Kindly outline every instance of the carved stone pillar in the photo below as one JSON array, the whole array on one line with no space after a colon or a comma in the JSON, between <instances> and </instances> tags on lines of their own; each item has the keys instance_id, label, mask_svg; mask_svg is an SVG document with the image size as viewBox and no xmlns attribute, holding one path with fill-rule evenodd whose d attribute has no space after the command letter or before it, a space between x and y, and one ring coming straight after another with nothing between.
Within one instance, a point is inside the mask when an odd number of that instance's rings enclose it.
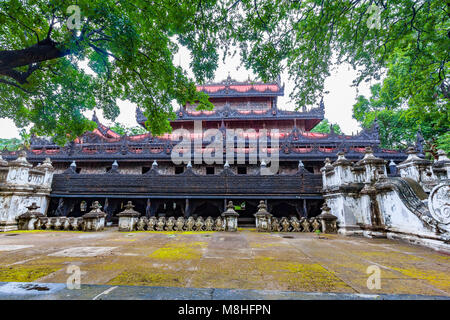
<instances>
[{"instance_id":1,"label":"carved stone pillar","mask_svg":"<svg viewBox=\"0 0 450 320\"><path fill-rule=\"evenodd\" d=\"M227 206L227 210L221 214L224 219L224 231L228 231L233 232L237 231L237 219L239 215L234 209L233 201L229 201Z\"/></svg>"},{"instance_id":2,"label":"carved stone pillar","mask_svg":"<svg viewBox=\"0 0 450 320\"><path fill-rule=\"evenodd\" d=\"M88 213L84 215L83 216L83 231L100 231L104 229L105 225L105 221L106 213L100 210L101 206L98 201L95 201L91 207L92 210Z\"/></svg>"},{"instance_id":3,"label":"carved stone pillar","mask_svg":"<svg viewBox=\"0 0 450 320\"><path fill-rule=\"evenodd\" d=\"M258 210L254 215L256 219L256 227L258 232L270 232L271 230L271 222L272 214L270 214L267 210L267 206L264 201L265 200L261 200L258 206Z\"/></svg>"},{"instance_id":4,"label":"carved stone pillar","mask_svg":"<svg viewBox=\"0 0 450 320\"><path fill-rule=\"evenodd\" d=\"M371 147L365 147L365 155L362 160L358 161L357 165L365 168L364 183L372 183L376 181L380 177L386 177L387 173L385 165L385 160L378 158L374 156L373 151Z\"/></svg>"},{"instance_id":5,"label":"carved stone pillar","mask_svg":"<svg viewBox=\"0 0 450 320\"><path fill-rule=\"evenodd\" d=\"M34 202L41 208L43 213L47 211L51 189L51 184L54 170L48 157L42 165L34 167L26 160L26 151L20 151L17 159L8 163L1 158L0 163L0 231L8 231L17 230L18 227L16 218L26 212L26 208Z\"/></svg>"},{"instance_id":6,"label":"carved stone pillar","mask_svg":"<svg viewBox=\"0 0 450 320\"><path fill-rule=\"evenodd\" d=\"M134 210L134 206L131 201L127 201L129 202L125 205L125 210L121 212L117 215L119 218L119 224L118 222L119 231L130 232L130 231L134 231L136 226L139 219L140 213Z\"/></svg>"},{"instance_id":7,"label":"carved stone pillar","mask_svg":"<svg viewBox=\"0 0 450 320\"><path fill-rule=\"evenodd\" d=\"M409 178L419 183L426 192L430 192L432 188L436 185L436 178L433 174L433 172L431 169L431 162L422 158L418 157L417 152L413 147L409 147L407 152L408 156L406 160L397 165L401 178Z\"/></svg>"},{"instance_id":8,"label":"carved stone pillar","mask_svg":"<svg viewBox=\"0 0 450 320\"><path fill-rule=\"evenodd\" d=\"M444 150L438 150L438 159L434 164L433 162L432 169L434 174L439 181L439 182L445 180L450 180L450 160Z\"/></svg>"},{"instance_id":9,"label":"carved stone pillar","mask_svg":"<svg viewBox=\"0 0 450 320\"><path fill-rule=\"evenodd\" d=\"M38 226L39 219L40 217L44 217L45 215L40 212L37 211L40 207L35 204L37 203L33 202L30 206L27 207L28 211L18 217L18 229L21 230L33 230L38 229L37 224Z\"/></svg>"},{"instance_id":10,"label":"carved stone pillar","mask_svg":"<svg viewBox=\"0 0 450 320\"><path fill-rule=\"evenodd\" d=\"M322 211L320 215L316 217L318 218L322 225L322 232L325 233L337 233L337 227L336 223L337 221L337 217L331 214L330 211L331 209L327 206L326 202L325 202L322 207Z\"/></svg>"}]
</instances>

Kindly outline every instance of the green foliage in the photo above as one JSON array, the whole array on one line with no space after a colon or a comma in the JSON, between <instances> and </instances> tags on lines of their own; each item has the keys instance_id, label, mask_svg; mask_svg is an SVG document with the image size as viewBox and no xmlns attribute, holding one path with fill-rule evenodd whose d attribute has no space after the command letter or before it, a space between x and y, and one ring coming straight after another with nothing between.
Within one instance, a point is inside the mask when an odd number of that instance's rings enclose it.
<instances>
[{"instance_id":1,"label":"green foliage","mask_svg":"<svg viewBox=\"0 0 450 320\"><path fill-rule=\"evenodd\" d=\"M130 135L128 136L134 135L138 135L147 133L148 131L142 127L141 126L127 127L117 122L111 127L110 128L111 130L121 135Z\"/></svg>"},{"instance_id":2,"label":"green foliage","mask_svg":"<svg viewBox=\"0 0 450 320\"><path fill-rule=\"evenodd\" d=\"M5 139L1 139L0 137L0 150L2 150L6 149L10 151L15 151L20 149L23 145L23 141L17 138Z\"/></svg>"},{"instance_id":3,"label":"green foliage","mask_svg":"<svg viewBox=\"0 0 450 320\"><path fill-rule=\"evenodd\" d=\"M450 152L450 133L448 130L447 132L437 138L436 143L438 147L438 149L440 149L444 150L448 155Z\"/></svg>"},{"instance_id":4,"label":"green foliage","mask_svg":"<svg viewBox=\"0 0 450 320\"><path fill-rule=\"evenodd\" d=\"M142 107L147 118L146 127L156 135L171 130L168 119L174 116L172 104L199 101L199 109L212 109L206 95L196 91L194 80L187 77L185 71L172 62L180 43L189 49L195 81L201 83L212 78L218 64L219 50L223 50L225 56L236 54L233 48L239 48L244 66L254 71L265 81L274 79L286 68L295 88L291 95L299 107L314 104L323 93L325 81L334 63L347 62L359 71L355 85L367 80L384 78L380 94L387 94L406 111L396 118L392 115L385 116L398 122L420 125L424 134L432 137L438 128L448 129L450 86L448 75L450 50L449 32L450 26L448 2L444 1L393 0L387 1L359 0L306 0L302 1L258 0L147 1L143 0L76 0L81 10L80 30L69 30L66 20L73 14L66 9L74 1L64 0L5 0L0 2L0 116L13 118L18 128L33 124L32 133L51 136L61 144L96 126L82 115L84 111L100 108L110 121L119 115L116 99L128 100ZM379 7L380 29L368 23L377 12L369 12L369 7L375 4ZM95 75L87 74L81 66L86 60ZM398 145L408 141L409 133L399 138Z\"/></svg>"},{"instance_id":5,"label":"green foliage","mask_svg":"<svg viewBox=\"0 0 450 320\"><path fill-rule=\"evenodd\" d=\"M363 96L359 96L356 103L353 107L353 117L361 123L363 127L368 128L372 126L375 119L377 119L382 147L393 149L402 149L416 142L417 132L420 130L427 144L427 151L436 156L438 148L450 152L448 140L450 123L448 117L448 113L436 112L426 112L424 109L421 114L417 114L413 108L408 108L402 102L403 100L396 97L395 90L389 85L376 84L371 87L371 97L367 98ZM385 82L389 82L392 80L386 77Z\"/></svg>"},{"instance_id":6,"label":"green foliage","mask_svg":"<svg viewBox=\"0 0 450 320\"><path fill-rule=\"evenodd\" d=\"M342 132L340 126L337 124L331 124L329 123L328 119L324 119L312 129L311 132L324 133L330 133L331 128L329 127L332 125L333 127L334 132L337 134L342 134Z\"/></svg>"},{"instance_id":7,"label":"green foliage","mask_svg":"<svg viewBox=\"0 0 450 320\"><path fill-rule=\"evenodd\" d=\"M200 8L198 2L165 0L156 2L144 1L80 0L75 2L80 8L80 29L70 29L67 21L75 22L74 12L66 10L74 2L67 0L50 1L36 0L29 1L8 0L0 2L0 116L13 119L20 129L32 123L31 132L37 135L52 136L56 142L61 144L95 128L96 124L83 115L84 111L100 108L107 119L114 120L119 114L117 99L128 100L139 105L148 119L147 128L156 135L171 130L168 118L173 117L173 102L181 104L199 100L199 109L212 109L212 105L207 99L207 95L197 92L194 81L188 78L185 71L173 64L173 56L177 51L176 38L192 50L195 65L194 71L198 81L202 82L211 77L217 63L215 51L216 44L212 29L202 29L210 23L215 1L202 1ZM88 74L83 66L87 63L95 74ZM197 41L206 38L211 40L204 42Z\"/></svg>"},{"instance_id":8,"label":"green foliage","mask_svg":"<svg viewBox=\"0 0 450 320\"><path fill-rule=\"evenodd\" d=\"M301 106L314 104L323 92L325 79L329 76L332 63L349 62L359 73L355 85L372 78L379 79L387 72L387 80L382 84L393 91L395 97L403 102L408 102L413 114L420 115L424 111L445 113L448 109L448 100L450 96L448 73L450 49L450 43L448 33L450 26L448 1L430 1L398 0L382 1L364 0L358 1L346 0L338 1L328 0L282 1L264 0L256 1L240 1L241 5L227 14L227 21L231 24L233 38L239 42L245 65L260 75L264 80L273 79L283 70L287 70L296 87L291 96ZM370 23L372 19L379 17L379 28ZM373 5L377 5L379 14L368 9Z\"/></svg>"}]
</instances>

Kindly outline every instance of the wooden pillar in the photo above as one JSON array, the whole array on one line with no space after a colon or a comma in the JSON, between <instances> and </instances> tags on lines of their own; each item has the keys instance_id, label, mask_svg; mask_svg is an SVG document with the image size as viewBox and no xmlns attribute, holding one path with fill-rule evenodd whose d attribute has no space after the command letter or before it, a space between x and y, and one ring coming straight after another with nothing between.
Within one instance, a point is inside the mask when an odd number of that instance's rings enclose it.
<instances>
[{"instance_id":1,"label":"wooden pillar","mask_svg":"<svg viewBox=\"0 0 450 320\"><path fill-rule=\"evenodd\" d=\"M110 222L112 217L112 213L110 209L112 208L110 208L109 199L107 198L105 198L104 206L103 207L103 211L107 214L106 219L107 222Z\"/></svg>"},{"instance_id":2,"label":"wooden pillar","mask_svg":"<svg viewBox=\"0 0 450 320\"><path fill-rule=\"evenodd\" d=\"M303 213L304 217L308 217L308 213L307 208L306 199L303 199Z\"/></svg>"},{"instance_id":3,"label":"wooden pillar","mask_svg":"<svg viewBox=\"0 0 450 320\"><path fill-rule=\"evenodd\" d=\"M150 217L152 212L151 211L152 203L150 198L148 198L147 201L146 209L145 211L145 215L146 217Z\"/></svg>"},{"instance_id":4,"label":"wooden pillar","mask_svg":"<svg viewBox=\"0 0 450 320\"><path fill-rule=\"evenodd\" d=\"M295 206L296 212L298 216L298 218L302 218L303 216L303 211L301 203L298 201L296 201Z\"/></svg>"},{"instance_id":5,"label":"wooden pillar","mask_svg":"<svg viewBox=\"0 0 450 320\"><path fill-rule=\"evenodd\" d=\"M187 197L185 200L185 214L184 212L185 217L189 217L191 212L190 211L190 205L189 200Z\"/></svg>"}]
</instances>

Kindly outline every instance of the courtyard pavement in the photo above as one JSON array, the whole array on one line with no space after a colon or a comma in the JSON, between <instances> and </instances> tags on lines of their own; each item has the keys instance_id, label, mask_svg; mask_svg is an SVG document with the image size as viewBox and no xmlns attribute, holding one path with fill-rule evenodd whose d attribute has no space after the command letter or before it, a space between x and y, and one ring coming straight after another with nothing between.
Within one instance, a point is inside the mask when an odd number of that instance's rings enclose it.
<instances>
[{"instance_id":1,"label":"courtyard pavement","mask_svg":"<svg viewBox=\"0 0 450 320\"><path fill-rule=\"evenodd\" d=\"M116 228L109 228L102 232L91 233L64 231L17 231L0 233L0 299L16 298L61 299L117 299L121 298L164 299L391 299L411 299L423 297L450 299L450 256L430 249L388 239L372 239L334 235L318 235L311 233L259 233L251 229L240 229L237 233L210 232L118 232ZM81 290L68 290L65 283L75 270L80 270ZM367 283L374 267L380 269L380 288L369 289Z\"/></svg>"}]
</instances>

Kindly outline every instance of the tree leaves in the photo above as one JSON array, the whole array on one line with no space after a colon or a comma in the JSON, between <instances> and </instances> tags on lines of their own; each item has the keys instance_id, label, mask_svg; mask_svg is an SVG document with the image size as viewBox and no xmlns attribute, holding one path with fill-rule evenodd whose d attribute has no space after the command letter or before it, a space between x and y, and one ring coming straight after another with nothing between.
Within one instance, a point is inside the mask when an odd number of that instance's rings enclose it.
<instances>
[{"instance_id":1,"label":"tree leaves","mask_svg":"<svg viewBox=\"0 0 450 320\"><path fill-rule=\"evenodd\" d=\"M83 116L83 111L101 108L108 119L113 120L118 114L116 99L128 100L137 104L148 118L147 127L155 135L170 130L168 118L173 117L173 104L197 101L200 109L212 109L206 95L196 91L194 82L201 83L213 78L219 59L218 49L231 56L230 48L235 45L241 49L242 64L259 75L262 80L273 80L285 69L295 84L291 97L299 107L315 104L324 93L324 83L334 62L348 62L359 72L354 85L366 80L386 78L382 81L378 98L370 100L359 100L354 116L366 125L377 115L387 130L389 123L395 123L409 130L420 126L430 140L448 132L450 85L448 74L450 51L448 3L441 1L392 0L385 2L366 0L322 0L287 1L281 0L189 0L185 1L165 0L157 1L135 0L80 0L76 3L81 9L80 30L69 29L66 22L70 15L66 10L73 1L8 0L0 2L0 55L13 52L17 61L25 61L17 67L5 69L6 61L0 61L0 115L12 118L20 128L33 122L35 133L56 136L62 144L92 127L92 123ZM173 64L173 57L177 50L177 41L190 50L194 80L187 77L185 71ZM411 139L410 131L392 135L392 142L387 132L383 144L399 147ZM42 47L45 42L52 53L47 59L34 59L28 50L34 46ZM373 26L368 22L376 12L368 8L377 3L381 28ZM86 59L94 74L87 74L79 66ZM26 50L21 56L15 50Z\"/></svg>"},{"instance_id":2,"label":"tree leaves","mask_svg":"<svg viewBox=\"0 0 450 320\"><path fill-rule=\"evenodd\" d=\"M60 52L60 58L41 59L37 69L27 75L23 84L9 76L16 71L25 74L29 68L36 65L35 57L24 53L22 66L8 69L4 61L0 61L0 115L13 118L19 127L33 124L31 131L38 135L53 136L58 143L62 144L77 137L87 130L91 130L96 125L82 115L84 111L100 108L107 119L113 120L119 115L116 99L129 100L139 105L148 119L148 127L154 135L170 131L169 117L173 117L173 101L183 105L188 101L199 101L200 108L212 109L205 94L196 92L194 81L188 78L182 69L173 65L173 56L176 50L176 44L172 38L175 33L184 39L187 46L193 50L196 74L200 80L211 78L217 66L216 38L211 28L205 33L206 21L198 17L213 15L214 1L202 1L202 12L197 9L198 2L175 2L171 0L156 2L140 1L84 0L76 1L81 13L79 30L71 29L66 22L72 12L65 11L72 1L23 1L10 0L0 2L0 16L4 22L0 27L0 54L30 48L46 40L51 50ZM81 66L85 60L94 74L86 73ZM10 59L23 59L16 54Z\"/></svg>"},{"instance_id":3,"label":"tree leaves","mask_svg":"<svg viewBox=\"0 0 450 320\"><path fill-rule=\"evenodd\" d=\"M311 132L324 133L330 133L331 131L331 126L332 126L335 133L338 134L342 134L342 132L340 126L337 124L333 124L329 123L328 119L324 119L312 129Z\"/></svg>"}]
</instances>

